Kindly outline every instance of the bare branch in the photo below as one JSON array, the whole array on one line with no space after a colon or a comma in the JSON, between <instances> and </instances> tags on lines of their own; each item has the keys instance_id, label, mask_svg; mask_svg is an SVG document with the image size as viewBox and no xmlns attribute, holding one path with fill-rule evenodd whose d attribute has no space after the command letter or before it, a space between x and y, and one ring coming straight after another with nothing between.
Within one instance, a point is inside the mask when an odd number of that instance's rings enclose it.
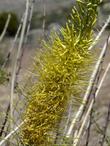
<instances>
[{"instance_id":1,"label":"bare branch","mask_svg":"<svg viewBox=\"0 0 110 146\"><path fill-rule=\"evenodd\" d=\"M45 35L45 31L46 19L46 0L40 0L42 1L43 11L43 20L42 27L43 37Z\"/></svg>"},{"instance_id":2,"label":"bare branch","mask_svg":"<svg viewBox=\"0 0 110 146\"><path fill-rule=\"evenodd\" d=\"M27 28L25 37L24 44L26 44L28 37L31 24L32 17L34 8L34 5L35 1L33 0L31 1L29 6L31 7L29 7L30 9L30 10L28 14L29 15L29 19L27 21ZM16 74L16 81L15 86L17 83L18 76L21 68L22 59L24 54L25 49L23 45L23 48L21 54L19 58L19 62L18 67Z\"/></svg>"},{"instance_id":3,"label":"bare branch","mask_svg":"<svg viewBox=\"0 0 110 146\"><path fill-rule=\"evenodd\" d=\"M9 23L11 19L11 14L8 14L8 17L4 28L2 33L0 37L0 43L2 41L6 33Z\"/></svg>"},{"instance_id":4,"label":"bare branch","mask_svg":"<svg viewBox=\"0 0 110 146\"><path fill-rule=\"evenodd\" d=\"M10 116L12 120L13 118L13 107L14 93L15 84L16 74L17 65L18 63L21 50L23 43L25 31L27 22L28 15L29 5L29 0L27 0L26 5L26 9L23 25L21 35L19 44L17 53L15 63L14 61L13 73L12 71L11 85L11 91L10 106ZM13 129L13 123L11 120L11 129Z\"/></svg>"},{"instance_id":5,"label":"bare branch","mask_svg":"<svg viewBox=\"0 0 110 146\"><path fill-rule=\"evenodd\" d=\"M34 6L35 0L32 0L30 3L30 12L28 21L26 35L24 44L25 43L27 42L27 41L30 29L32 17L33 15Z\"/></svg>"},{"instance_id":6,"label":"bare branch","mask_svg":"<svg viewBox=\"0 0 110 146\"><path fill-rule=\"evenodd\" d=\"M15 46L15 44L19 35L20 31L21 30L24 18L24 14L23 16L20 23L17 31L14 39L12 43L12 45L8 53L5 61L3 65L2 64L2 68L4 68L9 60L12 52Z\"/></svg>"},{"instance_id":7,"label":"bare branch","mask_svg":"<svg viewBox=\"0 0 110 146\"><path fill-rule=\"evenodd\" d=\"M12 135L16 133L16 130L17 132L24 123L23 121L21 124L20 124L15 128L13 129L15 130L13 130L0 142L0 146L2 146Z\"/></svg>"},{"instance_id":8,"label":"bare branch","mask_svg":"<svg viewBox=\"0 0 110 146\"><path fill-rule=\"evenodd\" d=\"M89 48L88 50L90 50L94 47L101 36L103 32L104 32L110 21L110 14L104 25L96 37L93 43Z\"/></svg>"}]
</instances>

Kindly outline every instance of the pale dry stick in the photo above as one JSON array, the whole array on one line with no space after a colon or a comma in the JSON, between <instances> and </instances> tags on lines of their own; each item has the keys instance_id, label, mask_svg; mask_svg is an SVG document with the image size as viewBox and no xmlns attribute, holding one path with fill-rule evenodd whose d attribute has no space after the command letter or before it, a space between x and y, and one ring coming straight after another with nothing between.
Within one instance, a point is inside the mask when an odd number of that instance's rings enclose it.
<instances>
[{"instance_id":1,"label":"pale dry stick","mask_svg":"<svg viewBox=\"0 0 110 146\"><path fill-rule=\"evenodd\" d=\"M24 123L26 121L24 121L15 128L13 129L15 130L13 130L0 142L0 146L2 146L13 134L17 132Z\"/></svg>"},{"instance_id":2,"label":"pale dry stick","mask_svg":"<svg viewBox=\"0 0 110 146\"><path fill-rule=\"evenodd\" d=\"M46 15L46 0L40 0L42 1L43 9L43 21L42 26L43 38L45 35L45 31L46 19L45 21Z\"/></svg>"},{"instance_id":3,"label":"pale dry stick","mask_svg":"<svg viewBox=\"0 0 110 146\"><path fill-rule=\"evenodd\" d=\"M24 14L23 16L20 23L16 33L14 39L12 43L12 45L8 53L5 61L3 65L2 66L3 69L5 67L7 63L10 58L12 52L15 46L15 44L18 38L20 31L21 30L24 18Z\"/></svg>"},{"instance_id":4,"label":"pale dry stick","mask_svg":"<svg viewBox=\"0 0 110 146\"><path fill-rule=\"evenodd\" d=\"M2 66L3 69L5 67L7 63L10 58L12 52L14 48L16 42L21 29L24 18L24 14L21 20L21 22L16 33L15 37L13 41L12 46L9 51L5 61L3 65ZM0 134L1 136L3 132L8 119L8 117L10 109L10 104L9 102L7 109L6 115L1 129L1 134Z\"/></svg>"},{"instance_id":5,"label":"pale dry stick","mask_svg":"<svg viewBox=\"0 0 110 146\"><path fill-rule=\"evenodd\" d=\"M74 141L73 146L77 146L81 135L87 120L89 116L94 103L94 100L92 100L90 104L87 112L84 119L79 131L77 136L75 137Z\"/></svg>"},{"instance_id":6,"label":"pale dry stick","mask_svg":"<svg viewBox=\"0 0 110 146\"><path fill-rule=\"evenodd\" d=\"M92 99L87 112L85 116L81 126L79 130L78 134L75 138L73 146L77 146L80 139L80 137L81 135L87 120L89 116L92 109L94 103L94 99ZM103 49L103 52L104 54L107 48L107 44L106 42ZM96 91L95 97L97 97L97 95L99 91L99 89L97 93ZM103 78L103 82L105 77L105 76L104 74ZM106 73L107 73L108 67L107 68L105 75ZM108 40L109 42L110 40L110 36ZM102 86L102 82L101 80L101 84ZM101 86L100 87L101 89Z\"/></svg>"},{"instance_id":7,"label":"pale dry stick","mask_svg":"<svg viewBox=\"0 0 110 146\"><path fill-rule=\"evenodd\" d=\"M101 80L99 85L98 86L96 93L96 97L97 97L101 88L107 74L110 69L110 62L107 67Z\"/></svg>"},{"instance_id":8,"label":"pale dry stick","mask_svg":"<svg viewBox=\"0 0 110 146\"><path fill-rule=\"evenodd\" d=\"M109 15L104 25L96 37L94 41L91 46L90 46L88 50L91 50L97 43L97 42L101 36L102 34L105 30L110 22L110 15Z\"/></svg>"},{"instance_id":9,"label":"pale dry stick","mask_svg":"<svg viewBox=\"0 0 110 146\"><path fill-rule=\"evenodd\" d=\"M24 15L25 17L24 13L21 19L21 21L19 25L19 26L15 35L15 37L12 43L12 45L8 53L5 61L3 65L2 66L3 69L5 67L7 63L10 58L12 52L15 46L15 44L18 38L19 34L21 30L24 19ZM8 119L8 115L10 110L9 106L10 108L10 102L9 105L8 105L6 114L5 119L3 123L3 124L1 131L3 131L2 129L4 129ZM4 132L0 132L2 133Z\"/></svg>"},{"instance_id":10,"label":"pale dry stick","mask_svg":"<svg viewBox=\"0 0 110 146\"><path fill-rule=\"evenodd\" d=\"M87 133L87 134L85 146L88 146L89 144L91 131L93 118L94 116L94 112L95 98L96 98L95 95L96 91L92 94L94 95L93 99L94 97L94 101L90 114L89 119L87 125L88 127L86 128L88 129L84 131L85 134L87 130ZM96 90L97 90L97 89L96 88ZM84 116L83 115L83 117L84 117Z\"/></svg>"},{"instance_id":11,"label":"pale dry stick","mask_svg":"<svg viewBox=\"0 0 110 146\"><path fill-rule=\"evenodd\" d=\"M27 28L25 37L24 44L26 44L28 37L31 24L32 17L33 13L35 0L32 0L30 3L30 9L29 13L30 11L29 15L28 13L29 17L27 24ZM21 69L21 66L24 53L25 49L23 45L23 47L22 52L19 58L19 61L18 68L16 73L16 81L15 85L17 85L18 81L17 80L18 80L18 76Z\"/></svg>"},{"instance_id":12,"label":"pale dry stick","mask_svg":"<svg viewBox=\"0 0 110 146\"><path fill-rule=\"evenodd\" d=\"M34 6L35 0L31 0L30 9L29 20L28 21L27 28L26 35L24 43L28 42L27 41L30 29L32 17L33 15Z\"/></svg>"},{"instance_id":13,"label":"pale dry stick","mask_svg":"<svg viewBox=\"0 0 110 146\"><path fill-rule=\"evenodd\" d=\"M95 69L91 76L88 87L87 88L86 92L83 99L81 106L80 106L78 111L73 119L69 129L66 135L66 137L70 137L71 134L74 127L79 120L81 115L82 115L84 108L87 102L87 100L89 96L94 82L97 74L97 72L99 68L103 57L107 49L107 43L105 43L103 48L101 52L98 60L95 66Z\"/></svg>"},{"instance_id":14,"label":"pale dry stick","mask_svg":"<svg viewBox=\"0 0 110 146\"><path fill-rule=\"evenodd\" d=\"M70 120L72 112L72 101L71 101L68 112L68 114L66 122L65 126L66 125L64 129L64 136L66 134Z\"/></svg>"},{"instance_id":15,"label":"pale dry stick","mask_svg":"<svg viewBox=\"0 0 110 146\"><path fill-rule=\"evenodd\" d=\"M16 58L14 64L12 75L11 82L11 90L10 105L10 116L12 120L13 118L13 107L14 93L15 84L16 74L17 64L19 60L19 57L23 42L24 38L25 31L27 22L28 15L29 5L29 0L27 0L26 3L26 10L24 20L22 29L21 34L20 40L17 53ZM11 122L11 129L13 129L13 122Z\"/></svg>"},{"instance_id":16,"label":"pale dry stick","mask_svg":"<svg viewBox=\"0 0 110 146\"><path fill-rule=\"evenodd\" d=\"M8 14L8 17L4 28L2 33L0 37L0 41L1 43L5 35L10 22L11 18L11 14Z\"/></svg>"}]
</instances>

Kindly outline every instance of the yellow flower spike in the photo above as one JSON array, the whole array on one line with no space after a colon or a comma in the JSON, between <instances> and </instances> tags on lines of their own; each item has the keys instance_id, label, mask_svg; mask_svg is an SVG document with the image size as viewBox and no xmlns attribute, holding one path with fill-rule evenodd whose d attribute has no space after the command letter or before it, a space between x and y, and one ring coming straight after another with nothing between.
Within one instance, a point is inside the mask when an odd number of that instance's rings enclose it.
<instances>
[{"instance_id":1,"label":"yellow flower spike","mask_svg":"<svg viewBox=\"0 0 110 146\"><path fill-rule=\"evenodd\" d=\"M95 23L97 15L97 7L100 0L77 0L77 9L74 7L72 11L71 18L67 22L65 27L61 29L61 37L54 33L50 37L49 42L44 42L43 45L45 49L37 56L34 62L34 74L39 74L34 78L33 85L31 82L31 86L27 94L28 104L25 112L24 117L27 121L21 130L24 145L29 146L54 146L54 141L56 133L59 129L58 125L61 125L62 119L67 109L68 104L72 96L75 104L80 104L82 100L79 96L85 86L86 78L88 73L90 70L90 64L92 64L91 58L91 54L88 50L93 40L93 26ZM63 133L63 128L61 128L61 129Z\"/></svg>"}]
</instances>

